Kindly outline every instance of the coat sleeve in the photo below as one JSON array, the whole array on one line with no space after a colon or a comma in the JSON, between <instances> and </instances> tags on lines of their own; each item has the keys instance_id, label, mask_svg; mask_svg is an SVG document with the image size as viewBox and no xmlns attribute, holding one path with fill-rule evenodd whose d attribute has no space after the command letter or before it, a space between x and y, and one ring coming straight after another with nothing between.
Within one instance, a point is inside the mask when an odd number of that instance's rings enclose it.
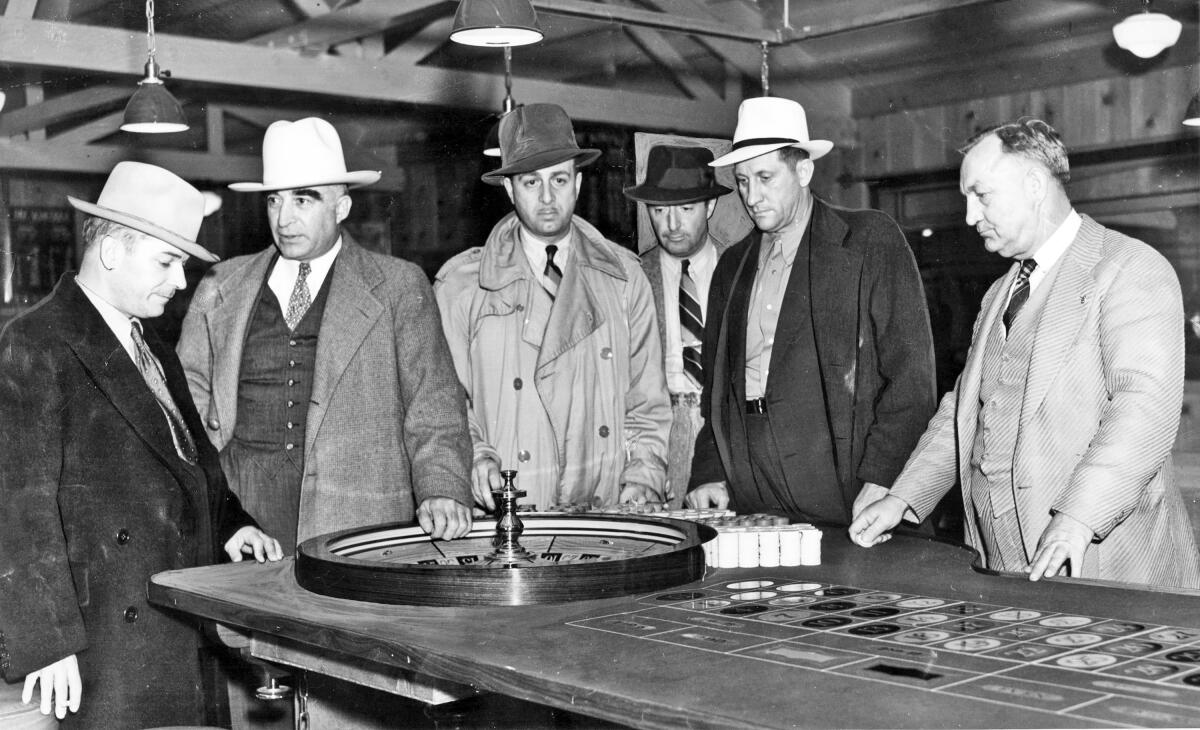
<instances>
[{"instance_id":1,"label":"coat sleeve","mask_svg":"<svg viewBox=\"0 0 1200 730\"><path fill-rule=\"evenodd\" d=\"M1052 505L1052 512L1063 512L1086 524L1101 540L1132 512L1171 451L1180 420L1184 372L1184 345L1180 330L1184 317L1179 282L1167 259L1140 244L1122 260L1105 262L1099 268L1098 315L1099 343L1107 397L1095 433L1066 486Z\"/></svg>"},{"instance_id":2,"label":"coat sleeve","mask_svg":"<svg viewBox=\"0 0 1200 730\"><path fill-rule=\"evenodd\" d=\"M442 320L429 283L421 269L411 264L399 283L400 301L394 313L393 329L399 380L404 411L403 438L410 457L415 506L431 497L449 497L469 507L473 504L469 475L471 444L467 426L463 390L455 375L454 363L442 327Z\"/></svg>"},{"instance_id":3,"label":"coat sleeve","mask_svg":"<svg viewBox=\"0 0 1200 730\"><path fill-rule=\"evenodd\" d=\"M628 290L625 302L630 342L629 382L625 397L624 437L626 460L621 477L621 485L640 485L649 487L660 495L665 494L666 462L669 433L672 421L671 407L664 374L661 338L658 331L657 309L648 279L638 265L628 266Z\"/></svg>"},{"instance_id":4,"label":"coat sleeve","mask_svg":"<svg viewBox=\"0 0 1200 730\"><path fill-rule=\"evenodd\" d=\"M63 394L68 392L63 363L74 359L65 349L56 353L15 333L11 327L0 339L0 503L4 504L0 512L0 667L6 680L13 681L87 647L85 632L76 594L58 504L58 492L64 445L62 417L66 411Z\"/></svg>"},{"instance_id":5,"label":"coat sleeve","mask_svg":"<svg viewBox=\"0 0 1200 730\"><path fill-rule=\"evenodd\" d=\"M211 270L198 286L184 318L176 351L186 376L190 393L201 419L206 419L213 396L212 390L213 376L212 370L213 356L208 328L208 312L215 295L216 288Z\"/></svg>"},{"instance_id":6,"label":"coat sleeve","mask_svg":"<svg viewBox=\"0 0 1200 730\"><path fill-rule=\"evenodd\" d=\"M915 260L900 230L891 220L872 227L869 260L871 275L868 308L872 324L879 384L873 411L874 418L867 432L857 476L861 481L890 486L900 471L933 413L936 405L935 365L932 337L924 290Z\"/></svg>"}]
</instances>

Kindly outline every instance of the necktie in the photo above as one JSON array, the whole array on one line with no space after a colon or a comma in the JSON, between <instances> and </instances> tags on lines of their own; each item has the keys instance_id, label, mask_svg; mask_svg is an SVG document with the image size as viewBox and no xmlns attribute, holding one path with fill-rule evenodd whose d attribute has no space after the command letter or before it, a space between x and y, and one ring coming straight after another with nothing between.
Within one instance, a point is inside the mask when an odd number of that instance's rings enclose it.
<instances>
[{"instance_id":1,"label":"necktie","mask_svg":"<svg viewBox=\"0 0 1200 730\"><path fill-rule=\"evenodd\" d=\"M556 296L557 292L563 276L562 271L554 261L554 256L558 249L558 247L552 244L546 246L547 261L543 274L545 288L553 301Z\"/></svg>"},{"instance_id":2,"label":"necktie","mask_svg":"<svg viewBox=\"0 0 1200 730\"><path fill-rule=\"evenodd\" d=\"M1011 328L1011 324L1029 297L1029 278L1036 266L1036 261L1031 258L1023 261L1016 277L1016 282L1007 307L1003 315L1002 320L1007 333Z\"/></svg>"},{"instance_id":3,"label":"necktie","mask_svg":"<svg viewBox=\"0 0 1200 730\"><path fill-rule=\"evenodd\" d=\"M307 262L300 262L299 267L299 273L292 293L290 297L285 318L289 330L294 330L303 318L311 303L311 298L306 279L311 272L311 264Z\"/></svg>"},{"instance_id":4,"label":"necktie","mask_svg":"<svg viewBox=\"0 0 1200 730\"><path fill-rule=\"evenodd\" d=\"M703 385L703 374L700 353L704 328L702 311L695 282L690 273L690 260L684 259L681 264L682 268L679 292L679 317L684 371L695 383L698 388Z\"/></svg>"},{"instance_id":5,"label":"necktie","mask_svg":"<svg viewBox=\"0 0 1200 730\"><path fill-rule=\"evenodd\" d=\"M177 406L169 392L160 363L150 350L143 337L140 322L134 318L131 322L131 335L135 348L137 366L144 380L155 396L168 421L173 441L178 455L190 464L195 464L197 460L196 446Z\"/></svg>"}]
</instances>

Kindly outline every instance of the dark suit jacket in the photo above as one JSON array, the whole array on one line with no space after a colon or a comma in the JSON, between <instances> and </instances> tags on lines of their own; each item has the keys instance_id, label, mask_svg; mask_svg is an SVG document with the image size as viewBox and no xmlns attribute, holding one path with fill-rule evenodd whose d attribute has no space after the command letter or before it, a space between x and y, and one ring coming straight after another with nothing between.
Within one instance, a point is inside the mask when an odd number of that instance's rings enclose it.
<instances>
[{"instance_id":1,"label":"dark suit jacket","mask_svg":"<svg viewBox=\"0 0 1200 730\"><path fill-rule=\"evenodd\" d=\"M81 713L70 716L63 726L126 728L199 723L204 719L198 658L199 636L194 620L148 604L146 582L153 573L215 562L222 545L239 527L253 523L225 484L214 449L207 440L174 352L147 332L148 344L162 363L169 388L199 448L199 465L189 465L177 456L164 414L129 356L69 272L50 296L9 324L0 335L0 519L0 661L5 679L12 682L73 653L79 655L84 691Z\"/></svg>"},{"instance_id":2,"label":"dark suit jacket","mask_svg":"<svg viewBox=\"0 0 1200 730\"><path fill-rule=\"evenodd\" d=\"M801 334L792 313L803 281L794 276L789 280L781 309L765 395L774 433L802 436L811 428L825 426L831 433L838 479L849 510L864 481L891 486L935 409L935 375L931 334L922 283L912 254L895 222L879 211L839 209L814 198L809 268L811 313L828 420L826 424L802 423L792 401L795 397L791 346ZM745 335L749 302L758 263L761 233L756 230L721 256L711 285L703 353L706 381L702 406L707 421L697 440L691 486L748 473L748 453L744 445ZM791 491L802 494L806 476L796 454L781 443L781 464Z\"/></svg>"}]
</instances>

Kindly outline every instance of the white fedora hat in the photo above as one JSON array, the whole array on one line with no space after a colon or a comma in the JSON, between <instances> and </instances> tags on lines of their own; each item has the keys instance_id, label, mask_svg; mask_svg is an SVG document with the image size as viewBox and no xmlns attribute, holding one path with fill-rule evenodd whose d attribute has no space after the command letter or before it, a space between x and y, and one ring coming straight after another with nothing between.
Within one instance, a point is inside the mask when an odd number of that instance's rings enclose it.
<instances>
[{"instance_id":1,"label":"white fedora hat","mask_svg":"<svg viewBox=\"0 0 1200 730\"><path fill-rule=\"evenodd\" d=\"M805 111L800 104L789 99L774 97L757 97L745 100L741 103L731 151L708 164L715 167L729 166L786 147L797 147L808 151L810 159L815 160L827 154L834 146L830 140L810 140Z\"/></svg>"},{"instance_id":2,"label":"white fedora hat","mask_svg":"<svg viewBox=\"0 0 1200 730\"><path fill-rule=\"evenodd\" d=\"M263 141L263 182L244 182L229 184L230 189L242 192L272 191L325 185L344 184L354 187L372 184L380 179L381 171L347 171L339 135L330 123L320 118L310 117L293 122L277 120L267 128Z\"/></svg>"},{"instance_id":3,"label":"white fedora hat","mask_svg":"<svg viewBox=\"0 0 1200 730\"><path fill-rule=\"evenodd\" d=\"M69 204L86 214L110 220L173 245L188 254L205 261L216 262L220 258L195 242L207 207L204 195L194 187L171 172L153 165L125 160L117 164L111 172L97 202L93 204L68 196Z\"/></svg>"}]
</instances>

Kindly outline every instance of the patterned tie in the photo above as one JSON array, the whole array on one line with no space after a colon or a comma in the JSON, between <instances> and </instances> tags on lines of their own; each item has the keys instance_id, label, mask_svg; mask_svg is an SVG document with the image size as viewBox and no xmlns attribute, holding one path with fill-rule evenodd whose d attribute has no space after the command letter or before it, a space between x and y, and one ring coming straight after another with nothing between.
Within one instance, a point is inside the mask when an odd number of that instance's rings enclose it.
<instances>
[{"instance_id":1,"label":"patterned tie","mask_svg":"<svg viewBox=\"0 0 1200 730\"><path fill-rule=\"evenodd\" d=\"M178 455L190 464L195 464L197 460L196 446L177 406L169 392L160 363L150 350L142 335L140 320L132 319L131 324L131 335L135 348L137 365L145 381L155 396L168 421L173 441Z\"/></svg>"},{"instance_id":2,"label":"patterned tie","mask_svg":"<svg viewBox=\"0 0 1200 730\"><path fill-rule=\"evenodd\" d=\"M1037 265L1035 260L1031 258L1023 261L1016 277L1016 283L1009 302L1002 319L1006 332L1010 330L1012 323L1020 310L1029 298L1029 277Z\"/></svg>"},{"instance_id":3,"label":"patterned tie","mask_svg":"<svg viewBox=\"0 0 1200 730\"><path fill-rule=\"evenodd\" d=\"M294 330L303 318L311 303L311 298L306 279L311 272L311 265L307 262L300 262L299 267L299 273L292 293L289 302L285 318L289 330Z\"/></svg>"},{"instance_id":4,"label":"patterned tie","mask_svg":"<svg viewBox=\"0 0 1200 730\"><path fill-rule=\"evenodd\" d=\"M562 280L562 271L554 261L554 256L558 249L558 247L552 244L546 246L547 261L543 274L544 282L544 286L552 300L555 299L557 292Z\"/></svg>"},{"instance_id":5,"label":"patterned tie","mask_svg":"<svg viewBox=\"0 0 1200 730\"><path fill-rule=\"evenodd\" d=\"M698 388L703 385L703 373L700 354L704 328L702 311L695 282L690 273L690 260L685 259L681 262L682 268L679 292L679 318L684 372L693 380Z\"/></svg>"}]
</instances>

